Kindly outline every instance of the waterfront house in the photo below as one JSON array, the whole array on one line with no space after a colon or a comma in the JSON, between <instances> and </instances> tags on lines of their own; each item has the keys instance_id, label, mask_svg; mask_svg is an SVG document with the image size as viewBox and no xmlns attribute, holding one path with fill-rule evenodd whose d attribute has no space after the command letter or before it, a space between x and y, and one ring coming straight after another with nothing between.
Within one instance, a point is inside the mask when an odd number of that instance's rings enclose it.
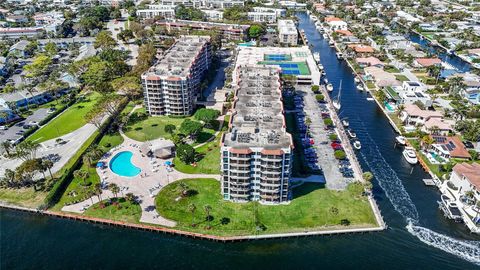
<instances>
[{"instance_id":1,"label":"waterfront house","mask_svg":"<svg viewBox=\"0 0 480 270\"><path fill-rule=\"evenodd\" d=\"M364 68L365 67L373 66L375 67L382 68L384 67L384 63L377 58L375 57L368 57L366 58L356 58L356 61L360 67Z\"/></svg>"},{"instance_id":2,"label":"waterfront house","mask_svg":"<svg viewBox=\"0 0 480 270\"><path fill-rule=\"evenodd\" d=\"M421 129L421 131L429 134L446 136L454 132L454 129L455 121L441 118L432 117L425 121L425 122Z\"/></svg>"},{"instance_id":3,"label":"waterfront house","mask_svg":"<svg viewBox=\"0 0 480 270\"><path fill-rule=\"evenodd\" d=\"M385 47L389 50L404 50L410 47L411 47L411 42L407 40L404 36L395 34L396 35L386 35L385 37L386 43Z\"/></svg>"},{"instance_id":4,"label":"waterfront house","mask_svg":"<svg viewBox=\"0 0 480 270\"><path fill-rule=\"evenodd\" d=\"M480 164L476 163L468 164L470 163L463 162L455 165L452 170L449 180L443 182L439 190L451 200L455 201L462 215L462 218L466 226L474 233L480 233L480 207L475 203L480 201Z\"/></svg>"},{"instance_id":5,"label":"waterfront house","mask_svg":"<svg viewBox=\"0 0 480 270\"><path fill-rule=\"evenodd\" d=\"M354 51L357 57L367 57L373 54L375 50L374 51L373 47L366 45L348 45L348 47Z\"/></svg>"},{"instance_id":6,"label":"waterfront house","mask_svg":"<svg viewBox=\"0 0 480 270\"><path fill-rule=\"evenodd\" d=\"M433 142L429 148L429 150L433 152L437 157L441 157L443 159L447 162L452 158L457 159L462 159L467 160L472 159L467 149L461 140L459 136L441 136L431 135Z\"/></svg>"},{"instance_id":7,"label":"waterfront house","mask_svg":"<svg viewBox=\"0 0 480 270\"><path fill-rule=\"evenodd\" d=\"M404 109L401 113L400 118L405 125L408 126L421 126L425 124L425 122L432 118L435 118L442 119L443 117L442 113L437 111L431 110L423 110L416 105L414 104L405 104L405 108Z\"/></svg>"},{"instance_id":8,"label":"waterfront house","mask_svg":"<svg viewBox=\"0 0 480 270\"><path fill-rule=\"evenodd\" d=\"M378 87L399 86L401 85L400 81L397 80L394 74L385 71L381 68L375 67L376 66L365 67L364 70L366 79L371 80L373 80Z\"/></svg>"},{"instance_id":9,"label":"waterfront house","mask_svg":"<svg viewBox=\"0 0 480 270\"><path fill-rule=\"evenodd\" d=\"M480 104L480 76L477 75L472 73L461 73L463 74L459 74L451 75L453 76L447 78L447 81L451 79L453 77L458 77L462 78L462 82L464 87L460 93L463 97L473 104L477 104L476 105Z\"/></svg>"},{"instance_id":10,"label":"waterfront house","mask_svg":"<svg viewBox=\"0 0 480 270\"><path fill-rule=\"evenodd\" d=\"M9 66L8 59L7 57L0 57L0 76L5 77L8 73Z\"/></svg>"},{"instance_id":11,"label":"waterfront house","mask_svg":"<svg viewBox=\"0 0 480 270\"><path fill-rule=\"evenodd\" d=\"M442 62L441 59L437 58L418 58L414 60L413 65L416 67L422 68L426 68L432 66L437 66L441 65Z\"/></svg>"},{"instance_id":12,"label":"waterfront house","mask_svg":"<svg viewBox=\"0 0 480 270\"><path fill-rule=\"evenodd\" d=\"M327 25L329 30L331 31L342 30L347 30L348 26L348 25L346 22L339 18L335 17L328 17L324 20Z\"/></svg>"}]
</instances>

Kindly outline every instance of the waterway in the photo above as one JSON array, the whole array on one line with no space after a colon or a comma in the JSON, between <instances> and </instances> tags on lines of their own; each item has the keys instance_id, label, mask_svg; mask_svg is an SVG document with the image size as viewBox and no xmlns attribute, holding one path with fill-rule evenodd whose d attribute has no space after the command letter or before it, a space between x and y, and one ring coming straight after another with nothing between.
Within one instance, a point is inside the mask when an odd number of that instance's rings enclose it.
<instances>
[{"instance_id":1,"label":"waterway","mask_svg":"<svg viewBox=\"0 0 480 270\"><path fill-rule=\"evenodd\" d=\"M418 166L412 167L402 159L400 150L393 147L394 132L384 115L374 102L366 100L367 94L355 90L352 74L346 63L336 59L335 53L315 30L305 13L299 13L299 27L305 31L315 50L321 53L321 60L336 91L342 79L341 117L348 117L362 144L359 158L365 170L373 171L376 177L374 184L374 194L389 229L378 233L298 238L223 244L211 242L83 223L4 210L0 210L0 269L93 269L160 268L256 269L320 269L477 269L480 255L479 237L471 235L464 226L446 220L438 210L436 202L440 194L433 188L426 188L420 179L428 177Z\"/></svg>"},{"instance_id":2,"label":"waterway","mask_svg":"<svg viewBox=\"0 0 480 270\"><path fill-rule=\"evenodd\" d=\"M444 62L452 66L455 69L446 69L442 70L441 75L443 77L447 77L453 74L458 73L463 73L471 71L471 65L467 62L455 55L448 54L446 51L441 48L433 46L427 39L422 39L419 34L413 33L407 35L408 39L413 42L420 45L425 51L432 54L437 56L439 58Z\"/></svg>"}]
</instances>

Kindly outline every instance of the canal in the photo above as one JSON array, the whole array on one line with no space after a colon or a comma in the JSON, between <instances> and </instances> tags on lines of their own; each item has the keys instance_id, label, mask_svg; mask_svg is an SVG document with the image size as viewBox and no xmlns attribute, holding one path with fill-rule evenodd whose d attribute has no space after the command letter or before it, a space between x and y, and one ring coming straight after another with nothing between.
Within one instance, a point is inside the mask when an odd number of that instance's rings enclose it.
<instances>
[{"instance_id":1,"label":"canal","mask_svg":"<svg viewBox=\"0 0 480 270\"><path fill-rule=\"evenodd\" d=\"M438 193L435 189L424 187L421 179L428 176L417 166L412 169L401 157L401 151L392 147L395 134L380 109L372 102L366 100L367 94L355 90L353 77L346 63L336 60L335 53L315 30L305 13L299 13L299 27L305 30L310 42L314 44L314 50L319 52L328 77L335 87L334 96L342 79L341 117L348 117L351 126L363 144L359 157L365 170L370 170L375 174L374 193L389 229L379 233L313 237L223 244L144 232L89 224L4 210L0 210L0 269L90 269L161 268L256 269L320 269L336 268L347 269L474 269L480 257L478 238L469 234L465 227L445 220L437 208Z\"/></svg>"}]
</instances>

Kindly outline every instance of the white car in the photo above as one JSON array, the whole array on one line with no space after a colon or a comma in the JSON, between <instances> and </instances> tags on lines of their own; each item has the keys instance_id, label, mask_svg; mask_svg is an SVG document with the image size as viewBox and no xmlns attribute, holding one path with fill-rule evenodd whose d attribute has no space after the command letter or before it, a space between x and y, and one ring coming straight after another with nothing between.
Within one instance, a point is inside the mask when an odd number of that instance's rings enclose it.
<instances>
[{"instance_id":1,"label":"white car","mask_svg":"<svg viewBox=\"0 0 480 270\"><path fill-rule=\"evenodd\" d=\"M28 125L31 126L38 126L38 122L36 121L30 121Z\"/></svg>"},{"instance_id":2,"label":"white car","mask_svg":"<svg viewBox=\"0 0 480 270\"><path fill-rule=\"evenodd\" d=\"M0 130L8 130L8 127L6 126L2 126L4 125L0 126Z\"/></svg>"}]
</instances>

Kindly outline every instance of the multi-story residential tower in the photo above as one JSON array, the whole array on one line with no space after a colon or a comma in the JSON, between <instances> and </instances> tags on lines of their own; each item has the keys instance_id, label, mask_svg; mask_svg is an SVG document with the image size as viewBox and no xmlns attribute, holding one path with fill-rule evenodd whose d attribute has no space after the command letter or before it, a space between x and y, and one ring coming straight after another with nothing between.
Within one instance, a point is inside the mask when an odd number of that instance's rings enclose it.
<instances>
[{"instance_id":1,"label":"multi-story residential tower","mask_svg":"<svg viewBox=\"0 0 480 270\"><path fill-rule=\"evenodd\" d=\"M200 94L200 84L211 63L211 54L210 37L206 36L182 36L166 51L161 59L152 67L141 76L144 93L144 100L147 111L150 115L156 116L161 115L190 115L193 111L197 98Z\"/></svg>"},{"instance_id":2,"label":"multi-story residential tower","mask_svg":"<svg viewBox=\"0 0 480 270\"><path fill-rule=\"evenodd\" d=\"M293 20L278 20L279 41L281 44L288 45L296 46L298 42L298 34L296 26Z\"/></svg>"},{"instance_id":3,"label":"multi-story residential tower","mask_svg":"<svg viewBox=\"0 0 480 270\"><path fill-rule=\"evenodd\" d=\"M289 200L289 180L291 173L291 166L293 158L293 143L291 135L286 132L286 126L281 98L281 86L279 74L280 70L275 67L249 66L241 66L236 72L238 77L232 116L229 126L229 132L224 135L221 148L222 192L224 199L239 202L254 200L270 204L282 203Z\"/></svg>"}]
</instances>

